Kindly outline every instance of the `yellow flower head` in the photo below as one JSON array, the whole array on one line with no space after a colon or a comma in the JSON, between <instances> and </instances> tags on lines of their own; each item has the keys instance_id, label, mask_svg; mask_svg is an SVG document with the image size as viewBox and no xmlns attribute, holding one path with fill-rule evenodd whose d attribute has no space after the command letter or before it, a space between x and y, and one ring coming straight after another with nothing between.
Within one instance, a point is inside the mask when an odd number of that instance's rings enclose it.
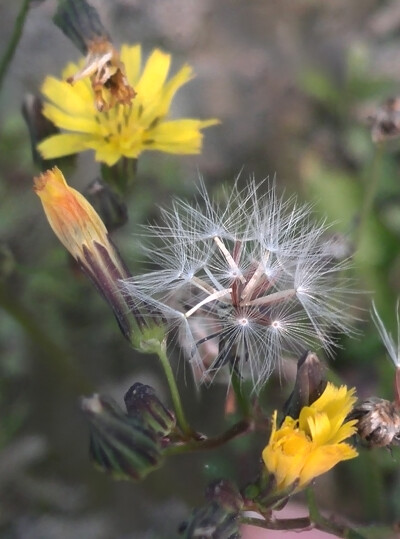
<instances>
[{"instance_id":1,"label":"yellow flower head","mask_svg":"<svg viewBox=\"0 0 400 539\"><path fill-rule=\"evenodd\" d=\"M122 47L120 57L128 84L135 89L136 95L130 103L119 103L107 111L99 112L94 103L93 90L90 79L77 76L78 66L70 63L63 72L63 79L73 80L74 84L52 77L46 77L42 87L42 92L49 101L44 105L43 114L58 127L69 132L50 136L39 144L38 149L46 160L80 152L89 149L94 149L96 159L112 167L121 157L136 158L145 150L155 150L179 154L195 154L201 152L202 138L201 129L219 123L216 119L202 120L187 118L176 120L166 120L173 98L178 89L189 81L194 76L191 67L186 65L167 81L172 56L156 49L152 53L141 71L141 45Z\"/></svg>"},{"instance_id":2,"label":"yellow flower head","mask_svg":"<svg viewBox=\"0 0 400 539\"><path fill-rule=\"evenodd\" d=\"M287 416L279 430L276 426L277 412L273 416L273 424L269 442L262 454L263 460L267 469L275 477L277 490L284 490L295 484L296 490L301 489L316 477L326 472L341 461L356 457L358 453L353 447L343 441L354 434L357 420L345 421L355 402L354 389L348 390L346 386L336 387L332 384L328 383L324 392L316 401L309 406L303 407L297 420Z\"/></svg>"}]
</instances>

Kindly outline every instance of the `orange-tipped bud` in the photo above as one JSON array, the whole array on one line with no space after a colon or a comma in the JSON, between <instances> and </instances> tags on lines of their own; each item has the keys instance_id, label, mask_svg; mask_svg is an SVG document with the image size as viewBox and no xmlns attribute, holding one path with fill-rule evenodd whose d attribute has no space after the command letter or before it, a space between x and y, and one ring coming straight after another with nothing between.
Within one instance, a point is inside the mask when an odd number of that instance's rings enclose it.
<instances>
[{"instance_id":1,"label":"orange-tipped bud","mask_svg":"<svg viewBox=\"0 0 400 539\"><path fill-rule=\"evenodd\" d=\"M130 275L117 250L110 240L107 230L100 217L84 197L77 191L68 185L62 173L58 168L54 167L34 179L34 190L40 198L49 223L58 238L92 280L102 294L112 307L123 334L131 341L132 331L144 321L138 312L129 313L133 306L128 307L126 301L119 288L118 281L126 278Z\"/></svg>"},{"instance_id":2,"label":"orange-tipped bud","mask_svg":"<svg viewBox=\"0 0 400 539\"><path fill-rule=\"evenodd\" d=\"M34 179L34 190L41 200L47 218L51 227L61 242L77 261L82 261L84 257L84 247L91 249L94 241L108 247L109 241L107 231L99 216L88 202L79 192L68 185L62 173L58 168L54 167Z\"/></svg>"}]
</instances>

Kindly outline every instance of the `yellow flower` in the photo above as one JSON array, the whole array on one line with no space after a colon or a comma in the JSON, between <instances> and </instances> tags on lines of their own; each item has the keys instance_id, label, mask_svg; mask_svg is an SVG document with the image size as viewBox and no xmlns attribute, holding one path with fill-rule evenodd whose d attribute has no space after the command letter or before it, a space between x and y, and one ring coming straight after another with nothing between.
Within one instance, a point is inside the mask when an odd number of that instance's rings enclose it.
<instances>
[{"instance_id":1,"label":"yellow flower","mask_svg":"<svg viewBox=\"0 0 400 539\"><path fill-rule=\"evenodd\" d=\"M284 490L293 485L297 491L301 489L316 477L326 472L341 461L356 457L358 453L353 447L343 441L355 433L356 420L345 421L355 402L354 389L348 390L346 386L338 388L332 384L328 383L324 392L316 401L309 406L303 407L297 420L287 416L279 430L276 426L277 412L273 415L273 424L269 442L262 454L263 460L267 469L275 477L277 490Z\"/></svg>"},{"instance_id":2,"label":"yellow flower","mask_svg":"<svg viewBox=\"0 0 400 539\"><path fill-rule=\"evenodd\" d=\"M81 79L75 74L79 69L77 65L69 64L63 72L63 79L75 80L72 86L65 81L52 77L46 77L41 91L49 101L44 105L43 114L58 127L69 132L51 136L40 143L37 147L45 159L51 159L80 152L89 149L94 149L96 159L112 167L121 157L136 158L145 150L154 150L179 154L195 154L201 152L202 138L201 129L217 124L218 120L214 119L204 120L186 118L175 120L166 120L174 96L178 89L189 81L194 76L191 67L186 65L167 81L172 56L159 50L154 50L141 71L141 45L129 46L124 45L121 50L120 58L125 68L125 74L128 84L135 89L136 95L130 104L117 104L107 112L100 112L95 108L93 91L89 77Z\"/></svg>"}]
</instances>

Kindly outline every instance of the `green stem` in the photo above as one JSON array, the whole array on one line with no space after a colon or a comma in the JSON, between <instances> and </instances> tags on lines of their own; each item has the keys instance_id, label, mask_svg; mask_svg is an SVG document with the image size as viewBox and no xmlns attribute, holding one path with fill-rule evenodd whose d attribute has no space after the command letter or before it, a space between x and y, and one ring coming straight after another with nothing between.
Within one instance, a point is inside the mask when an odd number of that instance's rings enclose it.
<instances>
[{"instance_id":1,"label":"green stem","mask_svg":"<svg viewBox=\"0 0 400 539\"><path fill-rule=\"evenodd\" d=\"M78 394L86 394L93 391L91 384L86 380L78 368L74 366L69 355L55 342L50 337L42 328L36 320L35 316L29 312L19 303L15 297L11 298L6 292L3 284L0 284L0 307L12 318L16 321L32 341L40 348L40 352L37 357L47 369L57 376L57 383L64 384Z\"/></svg>"},{"instance_id":2,"label":"green stem","mask_svg":"<svg viewBox=\"0 0 400 539\"><path fill-rule=\"evenodd\" d=\"M380 176L380 171L384 146L382 143L376 145L370 169L369 180L366 190L359 218L358 226L356 232L355 243L358 248L361 241L367 224L369 215L371 211L378 187Z\"/></svg>"},{"instance_id":3,"label":"green stem","mask_svg":"<svg viewBox=\"0 0 400 539\"><path fill-rule=\"evenodd\" d=\"M13 33L9 42L6 50L0 62L0 93L1 91L8 68L11 62L18 44L20 40L27 15L29 8L30 0L23 0L20 11L18 15L14 26Z\"/></svg>"},{"instance_id":4,"label":"green stem","mask_svg":"<svg viewBox=\"0 0 400 539\"><path fill-rule=\"evenodd\" d=\"M101 174L103 180L115 189L115 190L120 196L125 197L128 193L130 187L135 180L137 175L138 160L136 159L123 157L114 165L110 167L104 164L101 167Z\"/></svg>"},{"instance_id":5,"label":"green stem","mask_svg":"<svg viewBox=\"0 0 400 539\"><path fill-rule=\"evenodd\" d=\"M251 405L247 397L243 392L242 384L238 374L233 371L231 373L231 379L232 387L235 393L238 405L245 419L251 418L251 411L252 413Z\"/></svg>"},{"instance_id":6,"label":"green stem","mask_svg":"<svg viewBox=\"0 0 400 539\"><path fill-rule=\"evenodd\" d=\"M166 343L164 342L157 351L158 356L161 362L169 387L177 419L178 424L184 434L189 438L197 437L196 435L189 425L184 414L183 408L179 392L170 362L166 350Z\"/></svg>"},{"instance_id":7,"label":"green stem","mask_svg":"<svg viewBox=\"0 0 400 539\"><path fill-rule=\"evenodd\" d=\"M307 487L306 494L310 518L313 527L322 531L324 531L345 539L365 539L365 537L355 530L337 522L326 518L320 514L312 487Z\"/></svg>"},{"instance_id":8,"label":"green stem","mask_svg":"<svg viewBox=\"0 0 400 539\"><path fill-rule=\"evenodd\" d=\"M233 439L249 431L252 425L248 421L244 420L237 423L222 434L216 437L203 440L200 441L192 440L187 443L168 447L164 450L163 454L168 456L173 455L198 451L214 449L223 445Z\"/></svg>"},{"instance_id":9,"label":"green stem","mask_svg":"<svg viewBox=\"0 0 400 539\"><path fill-rule=\"evenodd\" d=\"M316 502L315 495L313 490L311 486L306 489L306 495L308 508L310 517L313 521L318 521L321 517Z\"/></svg>"}]
</instances>

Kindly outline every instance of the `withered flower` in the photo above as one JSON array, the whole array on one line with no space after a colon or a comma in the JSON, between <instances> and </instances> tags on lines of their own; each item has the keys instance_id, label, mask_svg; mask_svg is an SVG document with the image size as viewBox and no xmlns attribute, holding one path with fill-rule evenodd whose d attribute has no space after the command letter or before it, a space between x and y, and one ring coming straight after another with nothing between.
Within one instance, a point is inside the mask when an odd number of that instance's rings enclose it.
<instances>
[{"instance_id":1,"label":"withered flower","mask_svg":"<svg viewBox=\"0 0 400 539\"><path fill-rule=\"evenodd\" d=\"M373 142L380 143L390 139L396 138L400 136L400 97L388 98L380 107L379 107L371 118L372 123L371 130L371 134Z\"/></svg>"},{"instance_id":2,"label":"withered flower","mask_svg":"<svg viewBox=\"0 0 400 539\"><path fill-rule=\"evenodd\" d=\"M392 445L400 445L400 411L395 403L376 397L371 397L357 405L349 416L349 419L357 419L357 432L361 439L365 441L370 447L384 447Z\"/></svg>"},{"instance_id":3,"label":"withered flower","mask_svg":"<svg viewBox=\"0 0 400 539\"><path fill-rule=\"evenodd\" d=\"M82 68L72 76L67 78L67 82L72 84L87 77L91 78L90 79L94 95L95 105L98 111L106 111L118 104L128 105L136 94L135 90L130 86L125 73L125 67L120 58L119 54L107 37L100 37L88 43L88 51Z\"/></svg>"},{"instance_id":4,"label":"withered flower","mask_svg":"<svg viewBox=\"0 0 400 539\"><path fill-rule=\"evenodd\" d=\"M136 94L127 79L123 62L121 62L119 54L112 44L110 36L101 21L96 9L84 0L60 0L54 19L55 24L63 31L86 56L83 67L73 75L66 79L71 84L89 76L93 90L95 106L100 111L106 111L118 104L129 104Z\"/></svg>"}]
</instances>

